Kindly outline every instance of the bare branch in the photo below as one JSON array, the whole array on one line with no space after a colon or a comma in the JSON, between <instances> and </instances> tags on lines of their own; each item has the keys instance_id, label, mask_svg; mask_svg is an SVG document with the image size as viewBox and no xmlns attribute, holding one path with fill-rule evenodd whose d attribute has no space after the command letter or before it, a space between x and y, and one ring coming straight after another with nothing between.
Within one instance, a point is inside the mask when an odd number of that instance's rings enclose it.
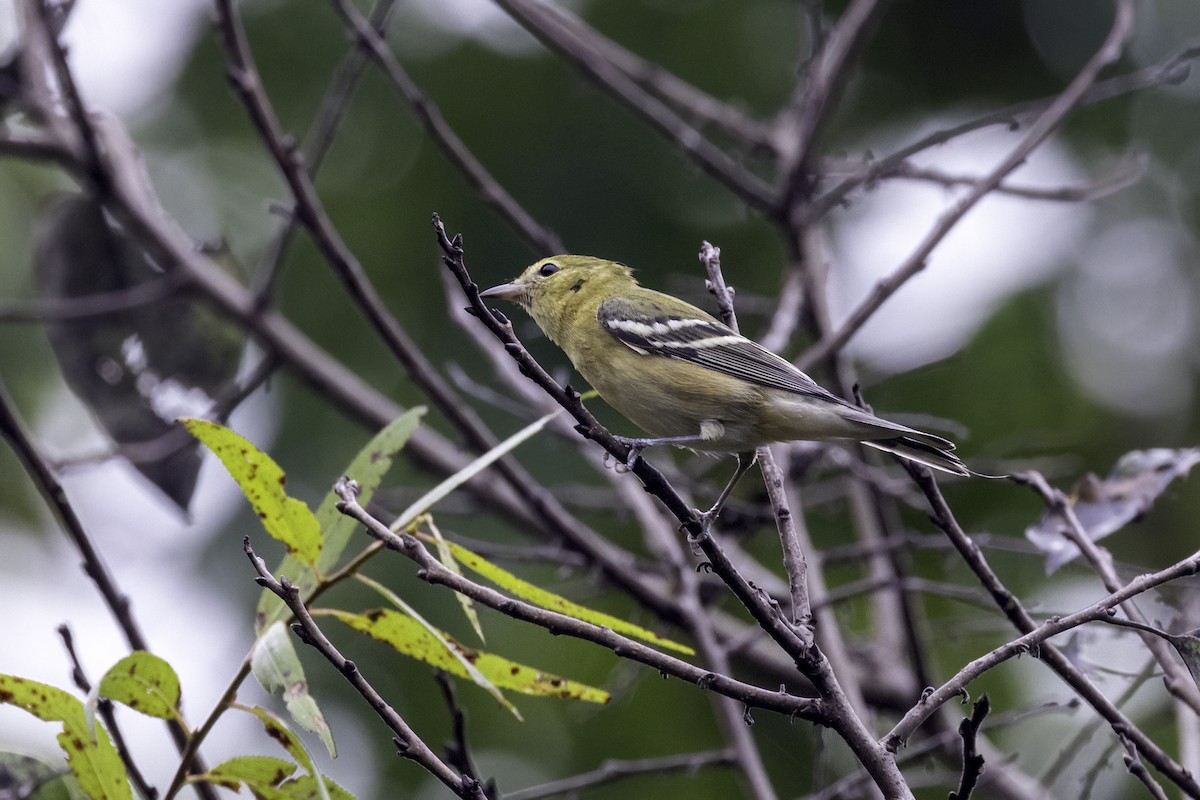
<instances>
[{"instance_id":1,"label":"bare branch","mask_svg":"<svg viewBox=\"0 0 1200 800\"><path fill-rule=\"evenodd\" d=\"M278 581L254 551L247 536L242 546L258 575L255 582L279 596L292 612L297 621L293 629L304 643L312 646L339 671L395 735L399 755L416 762L458 796L467 800L487 800L478 781L456 772L439 758L372 686L355 663L344 657L320 629L300 598L298 589L285 577Z\"/></svg>"},{"instance_id":2,"label":"bare branch","mask_svg":"<svg viewBox=\"0 0 1200 800\"><path fill-rule=\"evenodd\" d=\"M484 201L495 210L541 255L551 255L563 252L564 248L558 236L541 225L493 177L448 124L438 108L407 74L382 37L368 22L350 0L333 0L335 7L373 59L377 61L430 135Z\"/></svg>"},{"instance_id":3,"label":"bare branch","mask_svg":"<svg viewBox=\"0 0 1200 800\"><path fill-rule=\"evenodd\" d=\"M967 193L942 214L914 251L889 275L878 282L870 294L855 308L837 331L824 337L806 352L800 363L802 369L825 358L841 349L883 303L912 277L924 269L932 252L975 204L999 186L1007 175L1024 163L1029 154L1047 138L1079 103L1087 91L1096 81L1100 72L1119 58L1132 29L1133 7L1131 0L1119 0L1113 25L1104 43L1065 89L1032 124L1023 139L996 168L973 185Z\"/></svg>"},{"instance_id":4,"label":"bare branch","mask_svg":"<svg viewBox=\"0 0 1200 800\"><path fill-rule=\"evenodd\" d=\"M520 24L541 41L571 62L600 87L638 114L677 148L751 207L764 213L772 214L777 204L773 192L768 185L713 144L678 114L644 89L628 75L596 51L585 46L553 23L553 18L539 12L542 0L495 0Z\"/></svg>"}]
</instances>

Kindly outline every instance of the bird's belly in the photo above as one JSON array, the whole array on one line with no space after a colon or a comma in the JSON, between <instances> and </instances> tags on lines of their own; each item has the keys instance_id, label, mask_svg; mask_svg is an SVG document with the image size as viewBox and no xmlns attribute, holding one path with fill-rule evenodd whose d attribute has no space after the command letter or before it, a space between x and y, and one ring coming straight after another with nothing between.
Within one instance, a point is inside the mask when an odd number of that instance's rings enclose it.
<instances>
[{"instance_id":1,"label":"bird's belly","mask_svg":"<svg viewBox=\"0 0 1200 800\"><path fill-rule=\"evenodd\" d=\"M758 435L756 421L761 413L763 393L755 386L687 362L653 356L643 356L630 351L629 355L636 359L654 358L654 380L638 379L639 369L612 369L596 375L582 374L606 402L652 437L704 436L703 440L687 444L689 448L713 452L739 452L753 449L770 441ZM631 366L645 369L644 363L635 363Z\"/></svg>"}]
</instances>

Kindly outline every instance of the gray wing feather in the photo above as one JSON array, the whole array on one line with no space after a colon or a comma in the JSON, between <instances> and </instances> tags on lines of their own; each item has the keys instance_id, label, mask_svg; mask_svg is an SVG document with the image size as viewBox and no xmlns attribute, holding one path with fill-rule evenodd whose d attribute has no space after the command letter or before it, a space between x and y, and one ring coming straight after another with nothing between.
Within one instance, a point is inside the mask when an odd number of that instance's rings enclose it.
<instances>
[{"instance_id":1,"label":"gray wing feather","mask_svg":"<svg viewBox=\"0 0 1200 800\"><path fill-rule=\"evenodd\" d=\"M686 361L763 386L844 404L843 400L830 393L789 362L712 318L684 317L650 305L650 309L635 309L624 299L612 298L601 304L596 317L607 332L636 351ZM696 345L707 340L716 344L708 346Z\"/></svg>"}]
</instances>

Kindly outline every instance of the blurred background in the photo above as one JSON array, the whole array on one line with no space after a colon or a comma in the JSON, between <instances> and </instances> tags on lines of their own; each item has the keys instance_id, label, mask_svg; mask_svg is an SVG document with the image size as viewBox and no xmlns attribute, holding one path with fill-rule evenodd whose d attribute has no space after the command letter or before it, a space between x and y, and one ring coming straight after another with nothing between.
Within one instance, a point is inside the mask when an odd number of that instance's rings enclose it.
<instances>
[{"instance_id":1,"label":"blurred background","mask_svg":"<svg viewBox=\"0 0 1200 800\"><path fill-rule=\"evenodd\" d=\"M893 296L846 348L870 403L888 417L949 430L967 462L982 470L1038 468L1064 490L1088 470L1103 475L1128 450L1196 445L1200 419L1195 383L1200 367L1200 205L1200 84L1194 76L1177 85L1158 85L1080 110L1009 179L1021 192L987 197L937 248L924 271ZM787 250L776 229L484 0L399 0L388 37L400 61L494 177L570 249L631 264L644 284L708 303L696 253L703 239L720 246L744 333L761 336L781 288ZM186 515L124 462L101 458L111 445L64 381L42 326L0 317L0 373L41 445L64 463L67 492L131 601L154 649L180 671L189 720L206 716L251 644L256 587L240 547L243 534L274 553L230 478L208 458ZM128 126L165 208L196 242L224 244L251 283L289 195L229 84L209 5L201 0L78 0L63 36L87 102ZM1111 5L1091 0L986 2L903 0L892 5L860 56L820 149L831 176L985 113L1060 92L1109 32ZM437 366L486 386L494 380L472 338L452 323L430 214L465 236L467 262L481 286L506 281L539 256L479 200L376 68L367 69L316 183L333 221L399 319ZM480 768L508 790L591 769L604 760L720 747L710 707L692 688L618 661L607 652L488 615L488 646L510 657L609 688L615 700L602 708L521 697L521 724L472 687L461 687ZM752 116L767 119L787 102L810 47L802 3L624 0L565 4L599 32ZM11 451L0 452L0 670L67 687L69 668L54 627L69 624L94 678L125 652L89 580ZM820 223L834 321L842 319L911 252L961 189L922 179L890 179L852 193ZM235 411L229 425L272 454L288 473L289 491L314 505L371 433L281 373ZM328 4L264 0L239 5L265 86L286 130L302 138L349 40ZM1034 494L1004 482L951 482L945 491L963 526L983 539L1003 576L1039 614L1069 611L1104 594L1086 567L1069 564L1051 579L1022 536L1042 511ZM286 256L276 299L285 316L373 385L406 406L424 401L349 301L310 241L301 234ZM393 753L389 736L325 664L303 655L340 747L326 772L360 797L436 797L445 791ZM53 195L75 185L53 166L0 158L0 300L7 309L35 297L34 234ZM1200 490L1182 481L1136 526L1106 541L1127 575L1163 567L1196 551ZM849 761L826 734L760 713L755 731L777 784L799 797L836 777ZM432 746L449 737L450 719L427 669L346 634L339 640ZM1117 72L1150 69L1197 40L1200 10L1191 0L1138 3L1135 33ZM942 596L928 598L940 677L1009 636L999 615ZM976 178L1000 162L1021 135L997 125L918 154L914 168ZM1003 712L1066 703L1071 694L1038 665L1019 660L980 681ZM1031 775L1050 765L1064 738L1089 722L1086 711L1059 712L996 734ZM573 447L551 439L531 443L517 454L538 477L580 499L605 489ZM597 789L587 796L732 797L738 786L728 770L708 769L697 777L653 776ZM1105 689L1118 694L1144 663L1106 630L1079 632L1073 650ZM637 608L586 573L532 566L521 574L574 598L651 624ZM417 581L406 564L376 564L373 569L438 624L470 640L452 598ZM51 727L0 706L0 748L54 753ZM521 532L450 501L441 527L479 540L522 543ZM208 761L271 747L250 722L224 720L203 748ZM1132 714L1170 748L1175 737L1160 682L1150 679L1131 701ZM160 726L124 716L161 786L174 765ZM836 499L809 506L809 526L819 548L845 541L846 510ZM1054 780L1072 797L1112 739L1104 733ZM433 479L404 464L385 483L394 510ZM584 507L580 515L627 547L645 553L630 523ZM1175 630L1198 627L1174 611L1196 586L1187 583L1146 613ZM518 332L547 367L567 376L565 359L514 312ZM934 549L920 561L927 577L971 583L956 560ZM1097 778L1094 797L1118 797L1131 786L1118 760ZM14 0L0 0L0 54L17 41ZM480 398L476 406L502 435L524 422ZM747 544L770 564L773 535ZM914 530L934 535L920 511L905 518ZM338 604L375 604L347 590ZM810 342L796 339L784 354L796 358ZM247 701L270 702L249 685ZM605 412L616 432L633 433Z\"/></svg>"}]
</instances>

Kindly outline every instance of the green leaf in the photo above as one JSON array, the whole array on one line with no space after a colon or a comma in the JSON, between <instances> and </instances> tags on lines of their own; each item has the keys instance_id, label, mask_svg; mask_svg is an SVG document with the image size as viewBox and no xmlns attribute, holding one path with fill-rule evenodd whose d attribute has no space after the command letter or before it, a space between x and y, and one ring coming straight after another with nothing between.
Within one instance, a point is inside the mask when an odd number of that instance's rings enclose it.
<instances>
[{"instance_id":1,"label":"green leaf","mask_svg":"<svg viewBox=\"0 0 1200 800\"><path fill-rule=\"evenodd\" d=\"M265 756L239 756L228 760L212 768L203 776L204 780L236 791L242 785L276 788L296 772L297 765L282 759Z\"/></svg>"},{"instance_id":2,"label":"green leaf","mask_svg":"<svg viewBox=\"0 0 1200 800\"><path fill-rule=\"evenodd\" d=\"M558 409L533 422L502 441L458 472L448 477L412 504L390 526L391 531L401 531L460 486L474 477L504 455L544 428L550 421L563 412L562 408Z\"/></svg>"},{"instance_id":3,"label":"green leaf","mask_svg":"<svg viewBox=\"0 0 1200 800\"><path fill-rule=\"evenodd\" d=\"M354 800L353 795L327 777L322 777L321 784L311 775L294 776L296 765L281 759L263 756L242 756L233 758L213 768L200 778L235 791L244 785L255 797L265 800Z\"/></svg>"},{"instance_id":4,"label":"green leaf","mask_svg":"<svg viewBox=\"0 0 1200 800\"><path fill-rule=\"evenodd\" d=\"M427 526L434 539L438 552L439 559L446 568L457 575L462 576L462 572L452 550L431 517L427 521ZM465 615L481 642L486 642L478 614L475 608L473 598L458 592L454 592Z\"/></svg>"},{"instance_id":5,"label":"green leaf","mask_svg":"<svg viewBox=\"0 0 1200 800\"><path fill-rule=\"evenodd\" d=\"M252 707L236 706L240 709L256 716L263 725L268 737L280 744L295 760L298 765L311 775L319 774L307 749L300 740L287 726L283 721L267 710L257 706Z\"/></svg>"},{"instance_id":6,"label":"green leaf","mask_svg":"<svg viewBox=\"0 0 1200 800\"><path fill-rule=\"evenodd\" d=\"M456 659L464 670L467 677L490 694L519 720L524 721L518 709L507 699L496 685L486 677L462 651L454 646L445 634L433 626L405 601L383 585L361 574L355 578L379 593L425 630L452 658Z\"/></svg>"},{"instance_id":7,"label":"green leaf","mask_svg":"<svg viewBox=\"0 0 1200 800\"><path fill-rule=\"evenodd\" d=\"M179 679L172 667L164 659L144 651L137 651L123 658L110 668L102 678L97 688L98 693L144 714L162 719L172 719L178 716L181 692Z\"/></svg>"},{"instance_id":8,"label":"green leaf","mask_svg":"<svg viewBox=\"0 0 1200 800\"><path fill-rule=\"evenodd\" d=\"M305 674L292 640L283 622L277 620L261 634L255 644L251 656L251 669L256 678L266 691L282 696L289 714L303 728L318 735L331 757L336 757L336 748L329 727L309 689Z\"/></svg>"},{"instance_id":9,"label":"green leaf","mask_svg":"<svg viewBox=\"0 0 1200 800\"><path fill-rule=\"evenodd\" d=\"M319 556L321 547L320 527L315 517L304 503L287 495L284 489L286 478L282 469L268 456L243 437L219 424L196 418L185 418L180 420L193 435L202 442L218 457L242 490L270 535L282 543L303 562L313 565Z\"/></svg>"},{"instance_id":10,"label":"green leaf","mask_svg":"<svg viewBox=\"0 0 1200 800\"><path fill-rule=\"evenodd\" d=\"M394 457L407 443L426 411L425 407L415 407L398 417L377 433L354 458L342 473L357 481L360 489L359 502L366 506L393 463ZM314 568L289 554L275 572L276 576L287 576L298 589L302 598L306 598L317 584L317 574L326 574L334 569L356 528L355 520L337 511L336 504L339 498L330 490L315 513L322 536L321 554ZM256 618L256 628L260 632L275 621L290 618L290 612L280 598L265 588L260 595Z\"/></svg>"},{"instance_id":11,"label":"green leaf","mask_svg":"<svg viewBox=\"0 0 1200 800\"><path fill-rule=\"evenodd\" d=\"M460 677L469 677L459 658L452 656L441 642L423 626L411 618L388 609L379 609L363 614L333 610L327 612L351 627L367 634L389 645L399 652ZM532 695L578 699L596 703L607 703L611 696L603 690L537 670L493 654L466 647L442 631L440 637L497 686Z\"/></svg>"},{"instance_id":12,"label":"green leaf","mask_svg":"<svg viewBox=\"0 0 1200 800\"><path fill-rule=\"evenodd\" d=\"M0 674L0 702L20 707L42 720L63 722L63 727L57 738L67 758L68 765L83 791L94 800L129 800L132 795L125 768L103 727L90 728L87 723L82 701L67 692L49 685L11 675Z\"/></svg>"},{"instance_id":13,"label":"green leaf","mask_svg":"<svg viewBox=\"0 0 1200 800\"><path fill-rule=\"evenodd\" d=\"M561 613L589 623L608 628L618 633L690 655L694 655L694 650L688 646L658 636L652 632L632 623L578 604L560 596L542 589L521 579L455 543L447 542L458 562L505 590L540 607Z\"/></svg>"}]
</instances>

